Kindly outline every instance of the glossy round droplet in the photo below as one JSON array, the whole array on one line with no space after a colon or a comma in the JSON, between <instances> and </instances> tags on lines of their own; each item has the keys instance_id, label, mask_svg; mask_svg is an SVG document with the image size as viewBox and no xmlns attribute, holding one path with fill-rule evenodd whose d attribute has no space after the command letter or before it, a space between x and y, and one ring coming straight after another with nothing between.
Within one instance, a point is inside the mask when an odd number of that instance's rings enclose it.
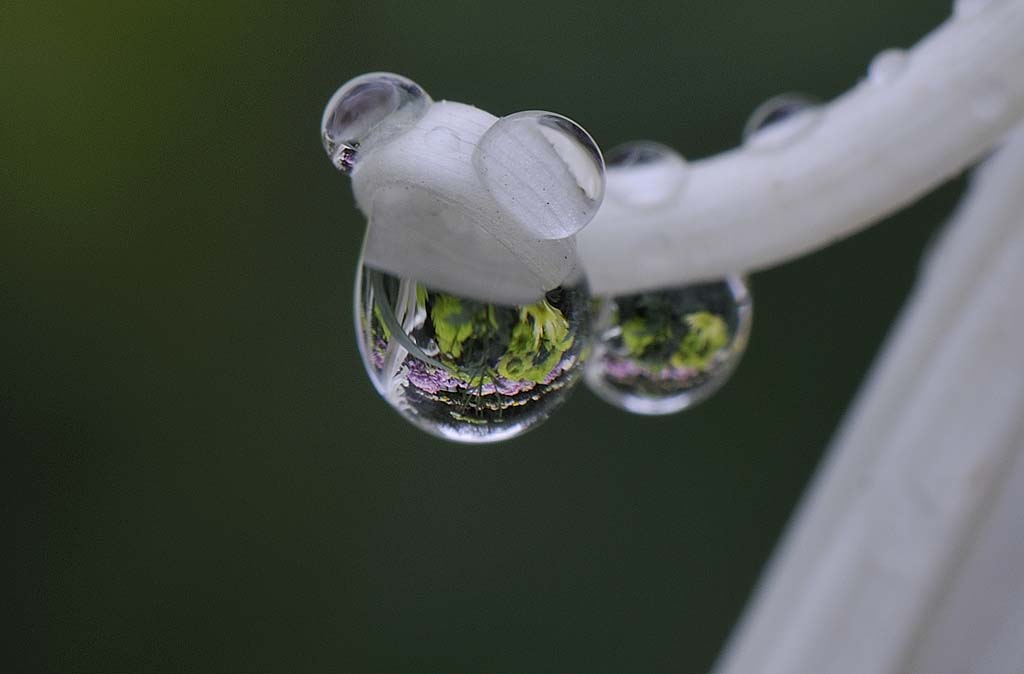
<instances>
[{"instance_id":1,"label":"glossy round droplet","mask_svg":"<svg viewBox=\"0 0 1024 674\"><path fill-rule=\"evenodd\" d=\"M633 413L649 415L671 414L687 408L707 398L725 382L738 363L746 346L752 319L752 300L744 280L736 275L720 281L601 299L595 319L595 339L594 350L586 366L586 380L590 389L609 403Z\"/></svg>"},{"instance_id":2,"label":"glossy round droplet","mask_svg":"<svg viewBox=\"0 0 1024 674\"><path fill-rule=\"evenodd\" d=\"M324 112L321 125L321 136L324 148L335 167L343 173L351 173L360 155L404 132L422 118L431 102L430 98L418 84L402 76L390 73L370 73L355 78L342 85L329 100Z\"/></svg>"},{"instance_id":3,"label":"glossy round droplet","mask_svg":"<svg viewBox=\"0 0 1024 674\"><path fill-rule=\"evenodd\" d=\"M516 306L482 302L429 289L422 284L361 266L356 285L356 330L364 365L378 392L405 418L428 433L459 442L484 443L509 439L537 426L564 400L581 373L583 359L589 348L590 298L584 283L558 288L532 304Z\"/></svg>"},{"instance_id":4,"label":"glossy round droplet","mask_svg":"<svg viewBox=\"0 0 1024 674\"><path fill-rule=\"evenodd\" d=\"M749 118L743 130L743 140L750 148L770 150L783 148L799 139L812 129L820 117L818 101L807 95L796 93L788 93L776 96L766 101L756 108Z\"/></svg>"},{"instance_id":5,"label":"glossy round droplet","mask_svg":"<svg viewBox=\"0 0 1024 674\"><path fill-rule=\"evenodd\" d=\"M669 201L682 190L688 175L688 166L685 159L670 147L651 141L637 141L618 146L605 153L607 176L607 192L609 197L628 205L643 208L657 207Z\"/></svg>"},{"instance_id":6,"label":"glossy round droplet","mask_svg":"<svg viewBox=\"0 0 1024 674\"><path fill-rule=\"evenodd\" d=\"M868 69L868 81L877 86L887 85L895 80L906 70L908 63L908 57L905 51L901 49L886 49L876 55L871 62Z\"/></svg>"},{"instance_id":7,"label":"glossy round droplet","mask_svg":"<svg viewBox=\"0 0 1024 674\"><path fill-rule=\"evenodd\" d=\"M970 18L978 14L991 4L991 0L955 0L954 5L954 16L957 18Z\"/></svg>"},{"instance_id":8,"label":"glossy round droplet","mask_svg":"<svg viewBox=\"0 0 1024 674\"><path fill-rule=\"evenodd\" d=\"M435 127L427 133L425 139L430 146L440 151L447 152L454 152L458 150L462 142L458 135L452 130L446 127Z\"/></svg>"},{"instance_id":9,"label":"glossy round droplet","mask_svg":"<svg viewBox=\"0 0 1024 674\"><path fill-rule=\"evenodd\" d=\"M523 229L540 239L561 239L576 233L595 215L603 199L605 187L604 161L596 143L583 128L571 120L555 113L539 111L525 111L501 118L481 136L473 158L474 165L484 184L504 211L514 217Z\"/></svg>"}]
</instances>

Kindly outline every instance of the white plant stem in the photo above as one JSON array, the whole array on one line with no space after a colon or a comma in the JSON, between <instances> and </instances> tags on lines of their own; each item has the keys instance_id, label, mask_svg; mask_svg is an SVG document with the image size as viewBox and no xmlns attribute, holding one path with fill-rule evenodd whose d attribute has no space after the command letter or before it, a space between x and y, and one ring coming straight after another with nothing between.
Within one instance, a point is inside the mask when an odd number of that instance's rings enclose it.
<instances>
[{"instance_id":1,"label":"white plant stem","mask_svg":"<svg viewBox=\"0 0 1024 674\"><path fill-rule=\"evenodd\" d=\"M966 555L977 529L987 531L987 549L1024 529L993 530L993 525L1020 520L1003 516L989 526L1002 487L1005 473L1024 458L1024 272L1024 137L1023 128L979 172L945 237L922 271L918 289L803 502L716 670L722 674L825 672L869 674L944 671L927 668L946 641L936 636L970 632L961 615L977 614L994 602L1000 589L982 585L966 560L993 567L992 555ZM965 639L999 671L1019 671L1009 659L1020 650L1015 639L989 639L987 634ZM1024 591L999 614L1010 618L1024 613ZM958 611L939 611L948 588L961 586L952 603ZM1017 489L1008 500L1018 513L1024 497L1024 480L1016 480ZM1024 545L1008 548L1024 555ZM1013 630L1013 625L988 625Z\"/></svg>"},{"instance_id":2,"label":"white plant stem","mask_svg":"<svg viewBox=\"0 0 1024 674\"><path fill-rule=\"evenodd\" d=\"M904 69L861 84L821 109L818 121L791 142L773 150L756 143L695 163L673 197L659 207L643 209L611 198L617 191L615 171L608 174L608 197L593 221L578 235L581 258L595 293L612 294L669 286L768 267L832 243L903 207L973 163L1024 115L1024 3L1020 0L991 0L979 13L949 20L908 52Z\"/></svg>"}]
</instances>

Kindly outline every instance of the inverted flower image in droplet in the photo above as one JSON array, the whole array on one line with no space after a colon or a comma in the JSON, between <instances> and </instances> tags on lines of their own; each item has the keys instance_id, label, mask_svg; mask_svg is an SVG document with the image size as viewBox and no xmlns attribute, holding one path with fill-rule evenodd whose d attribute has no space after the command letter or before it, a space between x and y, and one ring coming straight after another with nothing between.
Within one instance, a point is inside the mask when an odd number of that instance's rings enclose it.
<instances>
[{"instance_id":1,"label":"inverted flower image in droplet","mask_svg":"<svg viewBox=\"0 0 1024 674\"><path fill-rule=\"evenodd\" d=\"M321 123L321 137L324 148L336 168L343 173L350 174L354 169L359 156L395 137L414 125L424 115L432 100L421 87L407 78L393 73L370 73L355 78L342 85L331 98L325 108Z\"/></svg>"},{"instance_id":2,"label":"inverted flower image in droplet","mask_svg":"<svg viewBox=\"0 0 1024 674\"><path fill-rule=\"evenodd\" d=\"M590 297L584 282L568 283L528 305L514 306L483 302L433 290L413 280L403 279L361 265L356 284L356 327L362 360L378 392L405 418L427 432L451 440L470 443L494 442L509 439L537 426L564 401L571 387L578 382L589 345Z\"/></svg>"},{"instance_id":3,"label":"inverted flower image in droplet","mask_svg":"<svg viewBox=\"0 0 1024 674\"><path fill-rule=\"evenodd\" d=\"M599 301L594 328L595 340L594 349L586 367L586 380L590 389L607 402L633 413L654 415L675 413L704 400L722 386L737 365L746 347L752 321L752 300L746 284L738 275L720 281L603 299Z\"/></svg>"}]
</instances>

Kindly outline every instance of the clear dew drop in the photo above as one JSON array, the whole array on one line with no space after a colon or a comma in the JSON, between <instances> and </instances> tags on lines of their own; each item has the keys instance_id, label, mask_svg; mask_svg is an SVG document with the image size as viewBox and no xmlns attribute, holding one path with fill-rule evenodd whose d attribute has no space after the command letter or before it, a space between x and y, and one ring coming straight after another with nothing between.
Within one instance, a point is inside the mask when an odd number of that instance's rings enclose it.
<instances>
[{"instance_id":1,"label":"clear dew drop","mask_svg":"<svg viewBox=\"0 0 1024 674\"><path fill-rule=\"evenodd\" d=\"M433 147L440 151L451 152L458 151L462 142L459 136L452 130L446 127L439 127L432 128L425 136L426 141Z\"/></svg>"},{"instance_id":2,"label":"clear dew drop","mask_svg":"<svg viewBox=\"0 0 1024 674\"><path fill-rule=\"evenodd\" d=\"M589 222L596 213L604 197L605 187L605 166L600 150L592 138L581 126L559 114L542 111L525 111L503 117L493 124L481 138L474 153L473 162L484 184L504 211L510 214L533 236L540 239L560 239L573 235Z\"/></svg>"},{"instance_id":3,"label":"clear dew drop","mask_svg":"<svg viewBox=\"0 0 1024 674\"><path fill-rule=\"evenodd\" d=\"M364 365L379 394L407 420L433 435L464 443L486 443L509 439L539 425L563 402L582 374L582 361L589 350L590 297L584 282L549 291L543 299L523 307L481 302L429 289L422 284L397 277L360 265L356 287L356 331Z\"/></svg>"},{"instance_id":4,"label":"clear dew drop","mask_svg":"<svg viewBox=\"0 0 1024 674\"><path fill-rule=\"evenodd\" d=\"M868 79L871 84L878 86L887 85L894 81L906 70L908 63L908 56L904 50L892 48L884 50L876 55L872 60L868 69Z\"/></svg>"},{"instance_id":5,"label":"clear dew drop","mask_svg":"<svg viewBox=\"0 0 1024 674\"><path fill-rule=\"evenodd\" d=\"M657 207L669 201L682 190L689 172L686 160L670 147L652 141L636 141L618 146L604 154L607 171L608 196L627 205L645 208Z\"/></svg>"},{"instance_id":6,"label":"clear dew drop","mask_svg":"<svg viewBox=\"0 0 1024 674\"><path fill-rule=\"evenodd\" d=\"M731 276L723 280L600 300L595 318L595 345L585 370L588 387L600 397L614 406L636 414L657 415L676 413L704 400L723 385L737 365L745 349L752 322L752 300L746 282L740 276Z\"/></svg>"},{"instance_id":7,"label":"clear dew drop","mask_svg":"<svg viewBox=\"0 0 1024 674\"><path fill-rule=\"evenodd\" d=\"M771 150L784 148L803 136L813 128L820 117L820 111L818 101L812 97L798 93L786 93L769 99L757 107L748 119L743 131L743 139L747 146L753 149Z\"/></svg>"},{"instance_id":8,"label":"clear dew drop","mask_svg":"<svg viewBox=\"0 0 1024 674\"><path fill-rule=\"evenodd\" d=\"M955 0L954 5L954 17L959 18L971 18L978 14L991 4L991 0Z\"/></svg>"},{"instance_id":9,"label":"clear dew drop","mask_svg":"<svg viewBox=\"0 0 1024 674\"><path fill-rule=\"evenodd\" d=\"M397 136L415 124L424 115L432 100L418 84L402 76L390 73L369 73L348 81L337 90L326 105L321 124L321 137L324 148L335 167L347 175L354 170L359 155Z\"/></svg>"}]
</instances>

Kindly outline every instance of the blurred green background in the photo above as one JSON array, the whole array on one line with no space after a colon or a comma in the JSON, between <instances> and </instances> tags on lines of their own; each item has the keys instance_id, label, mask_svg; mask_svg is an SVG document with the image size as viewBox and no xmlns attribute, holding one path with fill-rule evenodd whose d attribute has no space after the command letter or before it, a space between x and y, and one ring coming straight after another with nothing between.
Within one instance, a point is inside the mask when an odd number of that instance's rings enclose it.
<instances>
[{"instance_id":1,"label":"blurred green background","mask_svg":"<svg viewBox=\"0 0 1024 674\"><path fill-rule=\"evenodd\" d=\"M695 158L734 146L747 115L764 98L791 89L833 97L861 78L872 55L885 47L910 45L949 14L949 2L824 3L799 0L641 4L605 1L582 4L446 2L420 3L6 3L0 22L2 258L4 449L12 539L7 556L15 630L8 671L701 672L712 664L778 535L908 291L923 245L955 202L960 184L948 186L887 223L837 246L754 277L755 321L749 352L730 384L712 400L688 413L659 419L633 417L603 405L582 388L548 424L520 439L493 447L461 447L429 438L403 422L377 397L362 371L351 329L351 287L363 226L345 178L330 168L317 137L322 107L337 86L362 71L391 70L413 77L435 97L470 102L497 114L542 107L572 116L606 148L637 137L660 140Z\"/></svg>"}]
</instances>

